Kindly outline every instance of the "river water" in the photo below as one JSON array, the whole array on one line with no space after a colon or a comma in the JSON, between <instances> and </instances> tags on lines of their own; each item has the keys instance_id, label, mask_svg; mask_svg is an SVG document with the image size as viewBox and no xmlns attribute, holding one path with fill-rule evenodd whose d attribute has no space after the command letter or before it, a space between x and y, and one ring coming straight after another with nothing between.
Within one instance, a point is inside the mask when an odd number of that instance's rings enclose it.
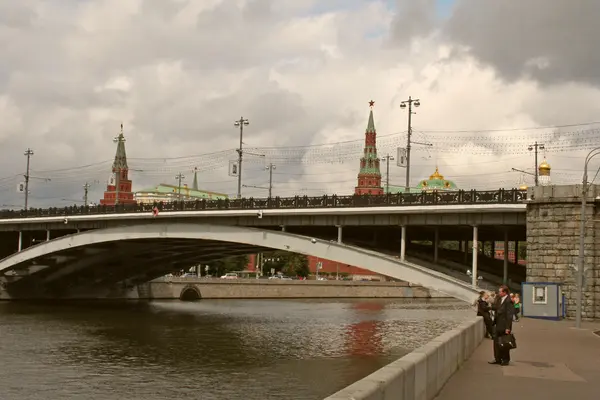
<instances>
[{"instance_id":1,"label":"river water","mask_svg":"<svg viewBox=\"0 0 600 400\"><path fill-rule=\"evenodd\" d=\"M322 399L407 353L472 316L473 312L462 303L444 300L306 300L205 300L191 303L173 301L142 303L94 303L60 304L0 303L0 400L55 400L78 399L110 400L201 399L251 400L256 399Z\"/></svg>"}]
</instances>

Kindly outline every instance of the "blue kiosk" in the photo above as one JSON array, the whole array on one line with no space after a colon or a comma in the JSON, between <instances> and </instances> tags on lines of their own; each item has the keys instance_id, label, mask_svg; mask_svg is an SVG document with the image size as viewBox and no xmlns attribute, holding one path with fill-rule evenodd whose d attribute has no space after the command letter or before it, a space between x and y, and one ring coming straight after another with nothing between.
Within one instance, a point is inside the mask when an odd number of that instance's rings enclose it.
<instances>
[{"instance_id":1,"label":"blue kiosk","mask_svg":"<svg viewBox=\"0 0 600 400\"><path fill-rule=\"evenodd\" d=\"M565 317L565 311L564 296L562 292L562 286L560 283L548 282L522 282L522 297L521 301L522 307L522 317L552 320L559 320Z\"/></svg>"}]
</instances>

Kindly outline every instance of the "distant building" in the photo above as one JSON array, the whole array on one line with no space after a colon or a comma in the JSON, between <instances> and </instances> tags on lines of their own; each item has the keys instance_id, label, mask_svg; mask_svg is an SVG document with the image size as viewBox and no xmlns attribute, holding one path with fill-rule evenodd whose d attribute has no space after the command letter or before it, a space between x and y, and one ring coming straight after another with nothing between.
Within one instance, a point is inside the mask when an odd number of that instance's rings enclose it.
<instances>
[{"instance_id":1,"label":"distant building","mask_svg":"<svg viewBox=\"0 0 600 400\"><path fill-rule=\"evenodd\" d=\"M193 187L191 188L185 184L181 186L166 184L162 183L154 187L136 191L134 197L136 202L141 203L170 202L180 200L189 201L206 199L209 200L223 200L228 198L227 194L213 192L201 190L198 189L197 174L195 170L194 175Z\"/></svg>"},{"instance_id":2,"label":"distant building","mask_svg":"<svg viewBox=\"0 0 600 400\"><path fill-rule=\"evenodd\" d=\"M416 193L438 191L455 191L459 189L453 181L445 179L445 177L439 173L438 167L436 167L435 172L427 179L422 180L414 187L409 188L408 193ZM385 188L386 193L394 194L399 193L405 193L407 189L403 186L395 186L391 185Z\"/></svg>"},{"instance_id":3,"label":"distant building","mask_svg":"<svg viewBox=\"0 0 600 400\"><path fill-rule=\"evenodd\" d=\"M371 108L369 116L368 123L365 134L365 142L364 153L360 160L360 170L358 176L358 184L355 188L355 194L360 195L380 195L384 193L381 184L380 159L378 158L376 144L376 132L373 114L373 109L374 101L369 102Z\"/></svg>"},{"instance_id":4,"label":"distant building","mask_svg":"<svg viewBox=\"0 0 600 400\"><path fill-rule=\"evenodd\" d=\"M545 160L539 165L538 170L538 175L539 175L538 179L539 185L546 186L550 185L551 184L551 180L550 176L551 168L549 164L548 164L546 160Z\"/></svg>"},{"instance_id":5,"label":"distant building","mask_svg":"<svg viewBox=\"0 0 600 400\"><path fill-rule=\"evenodd\" d=\"M100 204L104 205L127 204L135 204L134 195L132 191L132 182L128 177L128 167L125 146L125 140L123 130L123 124L121 124L121 129L120 133L116 139L117 143L117 148L112 168L112 173L109 179L103 199L100 200Z\"/></svg>"}]
</instances>

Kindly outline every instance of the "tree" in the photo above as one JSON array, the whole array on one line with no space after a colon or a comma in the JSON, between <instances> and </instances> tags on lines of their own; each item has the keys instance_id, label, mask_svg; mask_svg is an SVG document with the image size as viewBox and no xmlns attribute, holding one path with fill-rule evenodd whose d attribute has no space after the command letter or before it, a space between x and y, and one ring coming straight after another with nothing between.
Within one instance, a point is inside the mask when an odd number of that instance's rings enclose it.
<instances>
[{"instance_id":1,"label":"tree","mask_svg":"<svg viewBox=\"0 0 600 400\"><path fill-rule=\"evenodd\" d=\"M241 271L245 270L248 263L249 259L247 255L243 255L239 256L235 256L227 257L207 263L210 267L210 271L216 273L217 276L227 274L225 273L232 272Z\"/></svg>"},{"instance_id":2,"label":"tree","mask_svg":"<svg viewBox=\"0 0 600 400\"><path fill-rule=\"evenodd\" d=\"M265 272L270 273L272 268L276 274L281 272L290 276L298 276L307 277L309 274L308 258L304 255L296 253L281 251L273 251L275 252L263 253L263 258L265 262L263 266Z\"/></svg>"}]
</instances>

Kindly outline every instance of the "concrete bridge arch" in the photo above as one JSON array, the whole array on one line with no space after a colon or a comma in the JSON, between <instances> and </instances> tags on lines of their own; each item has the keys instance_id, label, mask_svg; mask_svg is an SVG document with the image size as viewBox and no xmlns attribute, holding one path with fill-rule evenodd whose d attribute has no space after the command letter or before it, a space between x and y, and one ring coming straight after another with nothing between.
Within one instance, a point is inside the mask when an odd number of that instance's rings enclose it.
<instances>
[{"instance_id":1,"label":"concrete bridge arch","mask_svg":"<svg viewBox=\"0 0 600 400\"><path fill-rule=\"evenodd\" d=\"M87 231L44 242L8 257L0 261L0 277L5 279L11 272L25 271L24 276L32 279L36 276L44 278L35 282L39 286L49 281L65 279L74 271L90 268L100 268L111 259L116 263L120 254L124 257L136 253L140 256L135 263L140 263L139 268L124 265L117 271L105 271L122 279L112 283L126 281L136 274L145 273L138 283L163 275L174 269L175 263L165 258L178 258L183 253L188 266L208 260L236 254L245 254L272 249L301 253L365 268L377 273L423 286L471 303L475 298L478 290L464 282L435 271L369 250L343 244L283 232L244 227L193 223L170 223L157 220L150 223ZM173 248L178 251L166 256L161 253ZM152 267L154 276L144 272ZM211 243L211 247L203 247L203 243ZM26 285L29 279L23 279L21 284ZM12 285L9 279L7 286Z\"/></svg>"},{"instance_id":2,"label":"concrete bridge arch","mask_svg":"<svg viewBox=\"0 0 600 400\"><path fill-rule=\"evenodd\" d=\"M202 299L202 295L200 290L197 286L192 284L188 284L181 290L180 294L179 299L183 301L191 301L198 300Z\"/></svg>"}]
</instances>

